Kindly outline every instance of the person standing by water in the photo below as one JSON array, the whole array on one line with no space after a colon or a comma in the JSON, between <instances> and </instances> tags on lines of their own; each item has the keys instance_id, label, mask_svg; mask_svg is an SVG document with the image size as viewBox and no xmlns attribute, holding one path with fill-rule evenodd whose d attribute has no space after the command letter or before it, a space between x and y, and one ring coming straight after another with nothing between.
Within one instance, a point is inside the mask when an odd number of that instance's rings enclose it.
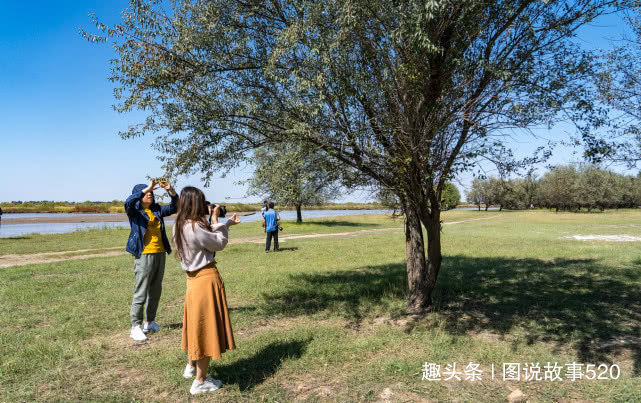
<instances>
[{"instance_id":1,"label":"person standing by water","mask_svg":"<svg viewBox=\"0 0 641 403\"><path fill-rule=\"evenodd\" d=\"M261 208L261 214L264 219L264 217L265 212L268 208L268 203L270 203L266 200L264 200L262 205ZM263 220L263 224L264 232L266 232L265 226Z\"/></svg>"},{"instance_id":2,"label":"person standing by water","mask_svg":"<svg viewBox=\"0 0 641 403\"><path fill-rule=\"evenodd\" d=\"M137 341L147 340L146 333L159 331L160 327L155 320L162 289L166 254L171 254L171 248L165 232L164 217L174 214L177 210L178 196L169 182L165 182L162 186L153 179L149 185L141 184L134 186L132 193L127 199L124 204L131 228L126 250L134 256L134 271L135 285L130 312L131 328L130 337ZM153 191L159 188L164 188L169 194L172 200L169 205L161 206L155 202ZM146 304L146 320L142 328L143 312Z\"/></svg>"},{"instance_id":3,"label":"person standing by water","mask_svg":"<svg viewBox=\"0 0 641 403\"><path fill-rule=\"evenodd\" d=\"M267 210L263 214L264 219L263 226L265 227L266 235L266 246L265 251L269 253L272 237L274 241L274 251L279 251L278 236L279 227L278 222L280 218L279 214L274 210L274 203L269 201Z\"/></svg>"},{"instance_id":4,"label":"person standing by water","mask_svg":"<svg viewBox=\"0 0 641 403\"><path fill-rule=\"evenodd\" d=\"M1 225L2 211L1 207L0 210L0 225Z\"/></svg>"},{"instance_id":5,"label":"person standing by water","mask_svg":"<svg viewBox=\"0 0 641 403\"><path fill-rule=\"evenodd\" d=\"M216 205L207 206L203 192L197 188L188 186L181 191L178 207L178 212L173 231L173 238L176 249L176 256L186 274L186 292L185 296L181 348L187 350L188 362L182 375L187 378L195 377L190 390L191 395L214 391L222 386L222 382L206 375L211 358L217 361L226 350L236 349L229 316L224 285L216 267L215 252L223 250L228 242L228 233L231 226L240 223L239 217L235 214L223 224L219 223L220 207ZM206 214L211 215L212 223L207 223Z\"/></svg>"}]
</instances>

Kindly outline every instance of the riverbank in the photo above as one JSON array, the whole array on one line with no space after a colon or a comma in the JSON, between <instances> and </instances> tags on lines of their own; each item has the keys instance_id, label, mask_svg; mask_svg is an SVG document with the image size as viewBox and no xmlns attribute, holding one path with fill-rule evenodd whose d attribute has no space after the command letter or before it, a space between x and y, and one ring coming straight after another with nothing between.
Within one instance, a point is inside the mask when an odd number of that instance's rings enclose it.
<instances>
[{"instance_id":1,"label":"riverbank","mask_svg":"<svg viewBox=\"0 0 641 403\"><path fill-rule=\"evenodd\" d=\"M66 202L40 201L18 202L0 202L0 207L4 213L33 213L54 214L77 213L118 214L124 214L124 202L115 200L110 202ZM371 210L384 209L385 207L378 203L329 203L321 205L304 206L304 210ZM235 212L260 211L261 207L261 203L220 203L225 205L228 211ZM279 205L276 209L283 210L295 210L297 206L289 205Z\"/></svg>"},{"instance_id":2,"label":"riverbank","mask_svg":"<svg viewBox=\"0 0 641 403\"><path fill-rule=\"evenodd\" d=\"M128 222L128 218L126 214L121 213L107 214L77 214L73 213L49 214L44 213L42 216L35 216L31 214L27 217L17 217L13 214L9 217L6 216L2 218L2 224L5 225L30 224L42 224L65 223L98 223L121 222ZM237 212L238 216L246 216L254 214L256 212ZM166 220L172 220L171 217Z\"/></svg>"},{"instance_id":3,"label":"riverbank","mask_svg":"<svg viewBox=\"0 0 641 403\"><path fill-rule=\"evenodd\" d=\"M55 214L37 213L15 214L4 214L0 228L0 238L13 237L36 233L44 234L65 233L92 229L115 228L129 228L128 217L124 214L91 214L85 213ZM338 217L352 215L391 214L392 210L331 210L303 210L303 219ZM242 223L262 221L262 217L259 211L242 211L237 213L240 217ZM279 214L282 220L296 220L296 211L290 210L279 210ZM165 218L166 223L170 225L175 221L175 215ZM227 216L233 214L229 211Z\"/></svg>"}]
</instances>

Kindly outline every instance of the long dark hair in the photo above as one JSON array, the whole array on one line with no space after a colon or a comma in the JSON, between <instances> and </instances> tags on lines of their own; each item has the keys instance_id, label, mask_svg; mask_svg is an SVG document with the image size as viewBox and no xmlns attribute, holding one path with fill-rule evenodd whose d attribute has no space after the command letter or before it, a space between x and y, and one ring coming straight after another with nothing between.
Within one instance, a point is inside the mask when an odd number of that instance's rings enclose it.
<instances>
[{"instance_id":1,"label":"long dark hair","mask_svg":"<svg viewBox=\"0 0 641 403\"><path fill-rule=\"evenodd\" d=\"M176 256L178 260L182 260L183 252L183 235L182 231L184 226L187 221L191 221L192 229L197 224L206 230L210 230L210 226L207 222L205 217L208 213L208 209L205 203L205 198L204 194L200 189L190 186L182 188L178 204L176 222L175 220L174 240L176 247Z\"/></svg>"}]
</instances>

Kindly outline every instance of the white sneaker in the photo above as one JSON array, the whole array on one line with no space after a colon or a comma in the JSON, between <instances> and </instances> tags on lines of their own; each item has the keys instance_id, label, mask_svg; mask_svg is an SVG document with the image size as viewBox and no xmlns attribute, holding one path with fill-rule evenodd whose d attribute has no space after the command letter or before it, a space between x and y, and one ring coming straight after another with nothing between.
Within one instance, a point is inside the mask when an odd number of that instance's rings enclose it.
<instances>
[{"instance_id":1,"label":"white sneaker","mask_svg":"<svg viewBox=\"0 0 641 403\"><path fill-rule=\"evenodd\" d=\"M136 341L145 341L147 338L140 326L141 325L133 325L130 332L130 337Z\"/></svg>"},{"instance_id":2,"label":"white sneaker","mask_svg":"<svg viewBox=\"0 0 641 403\"><path fill-rule=\"evenodd\" d=\"M187 364L184 371L183 376L184 378L189 379L195 376L196 371L196 367L189 364Z\"/></svg>"},{"instance_id":3,"label":"white sneaker","mask_svg":"<svg viewBox=\"0 0 641 403\"><path fill-rule=\"evenodd\" d=\"M206 377L203 383L194 378L194 380L190 389L190 394L194 395L202 393L211 392L218 390L219 386L214 383L210 377Z\"/></svg>"},{"instance_id":4,"label":"white sneaker","mask_svg":"<svg viewBox=\"0 0 641 403\"><path fill-rule=\"evenodd\" d=\"M143 332L146 333L152 332L156 332L160 331L160 326L154 321L150 322L145 322L145 324L143 328Z\"/></svg>"},{"instance_id":5,"label":"white sneaker","mask_svg":"<svg viewBox=\"0 0 641 403\"><path fill-rule=\"evenodd\" d=\"M209 376L208 375L205 379L205 381L208 381L212 383L218 387L216 388L221 388L223 384L221 380L217 380L212 378Z\"/></svg>"}]
</instances>

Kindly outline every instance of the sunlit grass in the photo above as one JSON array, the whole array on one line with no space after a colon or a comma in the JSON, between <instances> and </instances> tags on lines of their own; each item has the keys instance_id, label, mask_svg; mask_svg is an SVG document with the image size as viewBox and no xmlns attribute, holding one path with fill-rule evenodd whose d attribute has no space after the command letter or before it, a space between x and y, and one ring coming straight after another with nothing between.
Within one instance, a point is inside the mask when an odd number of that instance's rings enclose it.
<instances>
[{"instance_id":1,"label":"sunlit grass","mask_svg":"<svg viewBox=\"0 0 641 403\"><path fill-rule=\"evenodd\" d=\"M225 387L208 398L217 401L289 401L296 400L353 401L379 400L387 392L391 401L435 400L440 401L505 401L510 391L519 387L532 402L577 399L604 401L639 401L641 397L641 353L634 343L611 349L600 347L622 337L641 338L641 254L638 242L577 241L565 237L574 234L641 235L639 211L585 215L544 212L446 212L444 222L471 220L443 227L443 264L434 296L435 312L416 320L405 314L404 233L399 230L365 233L358 237L293 239L281 243L284 252L265 254L260 243L233 244L217 256L219 269L225 282L238 347L210 366L211 375L225 381ZM83 401L159 400L174 401L186 399L190 381L182 378L184 355L179 348L185 278L173 256L168 259L158 320L166 328L142 345L135 344L128 338L128 313L133 281L131 256L119 256L0 269L0 358L0 401L46 400ZM479 363L487 372L492 364L546 362L616 363L622 368L621 378L612 381L516 382L490 381L488 371L482 382L456 381L422 382L421 367L425 361L444 365L457 362L460 371L470 362ZM319 220L296 226L290 222L283 233L355 232L364 229L402 227L402 222L381 216L340 217L338 225ZM64 250L84 249L86 232L22 240L36 250L49 237ZM128 230L95 231L93 244L124 244ZM262 236L261 228L240 225L232 229L232 237Z\"/></svg>"}]
</instances>

